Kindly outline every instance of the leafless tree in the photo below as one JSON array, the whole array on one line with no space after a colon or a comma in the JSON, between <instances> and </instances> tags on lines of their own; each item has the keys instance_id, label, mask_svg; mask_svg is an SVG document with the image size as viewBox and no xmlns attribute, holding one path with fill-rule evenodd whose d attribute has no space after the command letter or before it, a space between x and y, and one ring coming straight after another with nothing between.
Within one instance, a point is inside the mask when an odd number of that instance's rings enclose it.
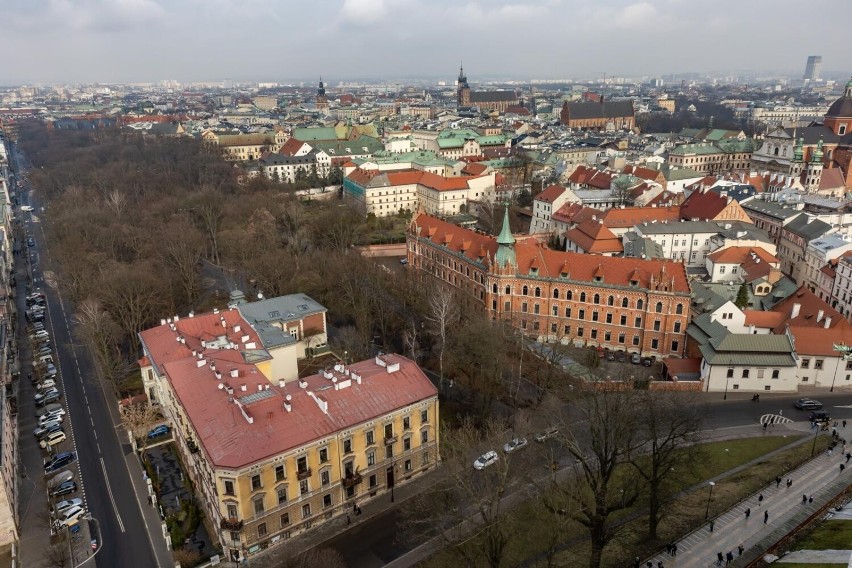
<instances>
[{"instance_id":1,"label":"leafless tree","mask_svg":"<svg viewBox=\"0 0 852 568\"><path fill-rule=\"evenodd\" d=\"M208 188L207 190L199 194L195 201L194 206L192 210L196 212L207 238L207 242L209 249L209 258L213 263L218 265L220 261L219 248L219 236L225 216L224 203L224 197L220 191Z\"/></svg>"},{"instance_id":2,"label":"leafless tree","mask_svg":"<svg viewBox=\"0 0 852 568\"><path fill-rule=\"evenodd\" d=\"M103 377L118 386L125 375L127 368L126 364L121 355L118 343L121 332L119 327L97 299L89 298L78 304L78 310L73 319L77 325L76 329L83 340L92 350L99 370Z\"/></svg>"},{"instance_id":3,"label":"leafless tree","mask_svg":"<svg viewBox=\"0 0 852 568\"><path fill-rule=\"evenodd\" d=\"M162 418L157 410L147 402L137 403L131 402L122 408L121 413L122 423L126 430L130 432L134 440L141 441L141 445L136 449L143 451L147 445L148 439L147 434Z\"/></svg>"},{"instance_id":4,"label":"leafless tree","mask_svg":"<svg viewBox=\"0 0 852 568\"><path fill-rule=\"evenodd\" d=\"M432 324L434 331L438 338L439 342L439 374L440 388L443 389L444 385L444 355L447 344L448 333L450 326L454 323L458 316L458 308L454 292L449 288L439 284L434 288L429 300L429 314L427 318Z\"/></svg>"},{"instance_id":5,"label":"leafless tree","mask_svg":"<svg viewBox=\"0 0 852 568\"><path fill-rule=\"evenodd\" d=\"M337 550L330 548L316 548L284 560L281 568L346 568L347 565L341 554Z\"/></svg>"},{"instance_id":6,"label":"leafless tree","mask_svg":"<svg viewBox=\"0 0 852 568\"><path fill-rule=\"evenodd\" d=\"M65 568L71 566L71 559L69 553L69 546L67 536L63 532L57 541L47 546L44 550L43 566L46 568Z\"/></svg>"}]
</instances>

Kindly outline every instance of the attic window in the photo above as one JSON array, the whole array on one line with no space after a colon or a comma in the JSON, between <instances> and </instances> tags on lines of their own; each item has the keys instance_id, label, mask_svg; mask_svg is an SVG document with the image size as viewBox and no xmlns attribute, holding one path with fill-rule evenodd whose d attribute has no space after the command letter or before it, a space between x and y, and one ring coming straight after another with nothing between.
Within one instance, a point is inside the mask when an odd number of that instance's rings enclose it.
<instances>
[{"instance_id":1,"label":"attic window","mask_svg":"<svg viewBox=\"0 0 852 568\"><path fill-rule=\"evenodd\" d=\"M638 287L639 285L639 284L638 280L630 280L630 286L633 287Z\"/></svg>"},{"instance_id":2,"label":"attic window","mask_svg":"<svg viewBox=\"0 0 852 568\"><path fill-rule=\"evenodd\" d=\"M533 267L529 269L529 274L532 276L537 276L538 274L538 269Z\"/></svg>"},{"instance_id":3,"label":"attic window","mask_svg":"<svg viewBox=\"0 0 852 568\"><path fill-rule=\"evenodd\" d=\"M307 311L308 307L306 304L301 304L303 305L299 305L298 308L301 311Z\"/></svg>"},{"instance_id":4,"label":"attic window","mask_svg":"<svg viewBox=\"0 0 852 568\"><path fill-rule=\"evenodd\" d=\"M560 278L565 279L567 279L569 275L567 272L561 272L560 274Z\"/></svg>"},{"instance_id":5,"label":"attic window","mask_svg":"<svg viewBox=\"0 0 852 568\"><path fill-rule=\"evenodd\" d=\"M280 317L280 312L276 310L277 311L272 311L268 312L268 317L271 319Z\"/></svg>"},{"instance_id":6,"label":"attic window","mask_svg":"<svg viewBox=\"0 0 852 568\"><path fill-rule=\"evenodd\" d=\"M601 276L595 276L594 279L595 282L601 282L603 281L603 277Z\"/></svg>"}]
</instances>

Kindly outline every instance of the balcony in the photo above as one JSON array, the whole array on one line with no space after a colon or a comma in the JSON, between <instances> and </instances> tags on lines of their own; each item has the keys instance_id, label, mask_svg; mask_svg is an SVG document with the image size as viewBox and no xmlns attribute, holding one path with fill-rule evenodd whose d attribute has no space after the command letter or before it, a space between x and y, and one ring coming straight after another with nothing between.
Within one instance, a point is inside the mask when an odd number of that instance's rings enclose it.
<instances>
[{"instance_id":1,"label":"balcony","mask_svg":"<svg viewBox=\"0 0 852 568\"><path fill-rule=\"evenodd\" d=\"M384 439L385 445L388 445L393 444L398 441L398 435L393 434L395 435L393 435L389 437L386 436Z\"/></svg>"},{"instance_id":2,"label":"balcony","mask_svg":"<svg viewBox=\"0 0 852 568\"><path fill-rule=\"evenodd\" d=\"M346 477L343 478L342 483L345 488L349 488L361 483L363 481L362 476L358 473L348 473Z\"/></svg>"},{"instance_id":3,"label":"balcony","mask_svg":"<svg viewBox=\"0 0 852 568\"><path fill-rule=\"evenodd\" d=\"M312 475L312 472L311 468L305 468L307 469L298 470L297 475L298 480L304 480L308 478Z\"/></svg>"},{"instance_id":4,"label":"balcony","mask_svg":"<svg viewBox=\"0 0 852 568\"><path fill-rule=\"evenodd\" d=\"M199 449L197 445L194 441L194 440L190 438L186 440L186 444L190 453L193 454L198 453Z\"/></svg>"},{"instance_id":5,"label":"balcony","mask_svg":"<svg viewBox=\"0 0 852 568\"><path fill-rule=\"evenodd\" d=\"M238 520L234 518L223 518L220 522L220 527L227 530L234 531L238 531L242 530L244 524L242 520Z\"/></svg>"}]
</instances>

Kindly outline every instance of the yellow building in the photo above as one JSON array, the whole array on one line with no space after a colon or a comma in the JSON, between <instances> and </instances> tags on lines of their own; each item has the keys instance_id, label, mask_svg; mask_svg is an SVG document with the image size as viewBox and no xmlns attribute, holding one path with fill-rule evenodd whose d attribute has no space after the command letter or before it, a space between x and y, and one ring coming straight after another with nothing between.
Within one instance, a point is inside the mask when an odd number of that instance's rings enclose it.
<instances>
[{"instance_id":1,"label":"yellow building","mask_svg":"<svg viewBox=\"0 0 852 568\"><path fill-rule=\"evenodd\" d=\"M278 366L263 345L271 331L241 315L246 305L218 314L207 314L142 332L146 358L141 361L143 376L155 374L161 406L173 423L176 441L206 514L219 531L218 538L232 561L241 559L346 512L437 464L438 455L438 391L413 361L399 355L385 355L350 365L339 364L303 379L278 376L271 370Z\"/></svg>"},{"instance_id":2,"label":"yellow building","mask_svg":"<svg viewBox=\"0 0 852 568\"><path fill-rule=\"evenodd\" d=\"M219 134L213 131L206 131L201 134L202 140L210 144L217 145L222 149L223 157L230 161L245 161L258 160L264 152L277 152L286 141L286 134L281 131L265 134Z\"/></svg>"}]
</instances>

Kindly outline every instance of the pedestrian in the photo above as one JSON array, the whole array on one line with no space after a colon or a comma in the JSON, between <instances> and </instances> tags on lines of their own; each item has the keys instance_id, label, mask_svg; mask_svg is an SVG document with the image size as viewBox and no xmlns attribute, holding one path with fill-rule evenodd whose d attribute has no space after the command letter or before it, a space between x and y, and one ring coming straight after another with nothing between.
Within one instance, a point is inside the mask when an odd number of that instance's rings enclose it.
<instances>
[{"instance_id":1,"label":"pedestrian","mask_svg":"<svg viewBox=\"0 0 852 568\"><path fill-rule=\"evenodd\" d=\"M356 503L353 503L353 513L357 513L357 510L358 508Z\"/></svg>"},{"instance_id":2,"label":"pedestrian","mask_svg":"<svg viewBox=\"0 0 852 568\"><path fill-rule=\"evenodd\" d=\"M811 429L817 428L816 427L816 423L815 421L811 421Z\"/></svg>"},{"instance_id":3,"label":"pedestrian","mask_svg":"<svg viewBox=\"0 0 852 568\"><path fill-rule=\"evenodd\" d=\"M846 426L846 422L848 422L844 419L842 422L842 427L845 428Z\"/></svg>"},{"instance_id":4,"label":"pedestrian","mask_svg":"<svg viewBox=\"0 0 852 568\"><path fill-rule=\"evenodd\" d=\"M666 546L666 554L671 555L672 547L672 543L668 543Z\"/></svg>"},{"instance_id":5,"label":"pedestrian","mask_svg":"<svg viewBox=\"0 0 852 568\"><path fill-rule=\"evenodd\" d=\"M362 513L362 510L360 506L357 507L357 513L356 513L359 517Z\"/></svg>"},{"instance_id":6,"label":"pedestrian","mask_svg":"<svg viewBox=\"0 0 852 568\"><path fill-rule=\"evenodd\" d=\"M763 501L764 497L762 493L760 493L758 497L759 506L761 506Z\"/></svg>"},{"instance_id":7,"label":"pedestrian","mask_svg":"<svg viewBox=\"0 0 852 568\"><path fill-rule=\"evenodd\" d=\"M836 426L833 426L832 429L832 437L836 437L838 434L837 435L837 430Z\"/></svg>"},{"instance_id":8,"label":"pedestrian","mask_svg":"<svg viewBox=\"0 0 852 568\"><path fill-rule=\"evenodd\" d=\"M351 519L349 515L347 513L346 518L346 522L347 526L351 524Z\"/></svg>"},{"instance_id":9,"label":"pedestrian","mask_svg":"<svg viewBox=\"0 0 852 568\"><path fill-rule=\"evenodd\" d=\"M840 466L840 473L844 473L843 472L845 468L845 464L843 463L841 463Z\"/></svg>"},{"instance_id":10,"label":"pedestrian","mask_svg":"<svg viewBox=\"0 0 852 568\"><path fill-rule=\"evenodd\" d=\"M807 503L807 495L803 494L802 497L802 503L803 505Z\"/></svg>"},{"instance_id":11,"label":"pedestrian","mask_svg":"<svg viewBox=\"0 0 852 568\"><path fill-rule=\"evenodd\" d=\"M635 558L634 565L633 563L634 568L640 568L641 564L640 558L638 556Z\"/></svg>"},{"instance_id":12,"label":"pedestrian","mask_svg":"<svg viewBox=\"0 0 852 568\"><path fill-rule=\"evenodd\" d=\"M726 566L730 564L733 561L734 557L732 551L729 551L726 556Z\"/></svg>"},{"instance_id":13,"label":"pedestrian","mask_svg":"<svg viewBox=\"0 0 852 568\"><path fill-rule=\"evenodd\" d=\"M829 457L832 455L833 450L830 446L827 453Z\"/></svg>"},{"instance_id":14,"label":"pedestrian","mask_svg":"<svg viewBox=\"0 0 852 568\"><path fill-rule=\"evenodd\" d=\"M776 488L778 488L779 487L782 480L783 479L779 476L777 476L775 480L776 482Z\"/></svg>"},{"instance_id":15,"label":"pedestrian","mask_svg":"<svg viewBox=\"0 0 852 568\"><path fill-rule=\"evenodd\" d=\"M714 524L715 524L714 520L710 520L709 527L709 531L712 533L714 530Z\"/></svg>"},{"instance_id":16,"label":"pedestrian","mask_svg":"<svg viewBox=\"0 0 852 568\"><path fill-rule=\"evenodd\" d=\"M764 524L767 524L769 515L768 510L765 510L764 515Z\"/></svg>"},{"instance_id":17,"label":"pedestrian","mask_svg":"<svg viewBox=\"0 0 852 568\"><path fill-rule=\"evenodd\" d=\"M788 478L786 484L787 482L787 488L790 488L792 486L793 482L791 478Z\"/></svg>"},{"instance_id":18,"label":"pedestrian","mask_svg":"<svg viewBox=\"0 0 852 568\"><path fill-rule=\"evenodd\" d=\"M672 543L672 552L671 554L673 557L677 555L677 545L676 543Z\"/></svg>"},{"instance_id":19,"label":"pedestrian","mask_svg":"<svg viewBox=\"0 0 852 568\"><path fill-rule=\"evenodd\" d=\"M738 556L742 556L742 555L744 551L744 547L741 543L738 547Z\"/></svg>"},{"instance_id":20,"label":"pedestrian","mask_svg":"<svg viewBox=\"0 0 852 568\"><path fill-rule=\"evenodd\" d=\"M646 567L649 568L653 568L653 562L649 560L648 562L647 560Z\"/></svg>"},{"instance_id":21,"label":"pedestrian","mask_svg":"<svg viewBox=\"0 0 852 568\"><path fill-rule=\"evenodd\" d=\"M747 508L745 511L745 518L747 521L750 516L751 511L750 508Z\"/></svg>"},{"instance_id":22,"label":"pedestrian","mask_svg":"<svg viewBox=\"0 0 852 568\"><path fill-rule=\"evenodd\" d=\"M846 463L848 463L851 458L852 460L852 453L847 452L845 456L846 458Z\"/></svg>"},{"instance_id":23,"label":"pedestrian","mask_svg":"<svg viewBox=\"0 0 852 568\"><path fill-rule=\"evenodd\" d=\"M813 503L813 496L811 496L813 495L809 496L808 501L809 504Z\"/></svg>"},{"instance_id":24,"label":"pedestrian","mask_svg":"<svg viewBox=\"0 0 852 568\"><path fill-rule=\"evenodd\" d=\"M766 431L767 427L767 423L764 422L763 427L764 432Z\"/></svg>"},{"instance_id":25,"label":"pedestrian","mask_svg":"<svg viewBox=\"0 0 852 568\"><path fill-rule=\"evenodd\" d=\"M663 562L662 561L658 561L657 564L657 568L664 568Z\"/></svg>"},{"instance_id":26,"label":"pedestrian","mask_svg":"<svg viewBox=\"0 0 852 568\"><path fill-rule=\"evenodd\" d=\"M724 559L722 552L718 552L717 555L717 561L716 565L720 567Z\"/></svg>"},{"instance_id":27,"label":"pedestrian","mask_svg":"<svg viewBox=\"0 0 852 568\"><path fill-rule=\"evenodd\" d=\"M780 409L779 412L779 416L783 416L783 409Z\"/></svg>"},{"instance_id":28,"label":"pedestrian","mask_svg":"<svg viewBox=\"0 0 852 568\"><path fill-rule=\"evenodd\" d=\"M757 394L757 402L761 401L760 400L760 396L761 395Z\"/></svg>"}]
</instances>

